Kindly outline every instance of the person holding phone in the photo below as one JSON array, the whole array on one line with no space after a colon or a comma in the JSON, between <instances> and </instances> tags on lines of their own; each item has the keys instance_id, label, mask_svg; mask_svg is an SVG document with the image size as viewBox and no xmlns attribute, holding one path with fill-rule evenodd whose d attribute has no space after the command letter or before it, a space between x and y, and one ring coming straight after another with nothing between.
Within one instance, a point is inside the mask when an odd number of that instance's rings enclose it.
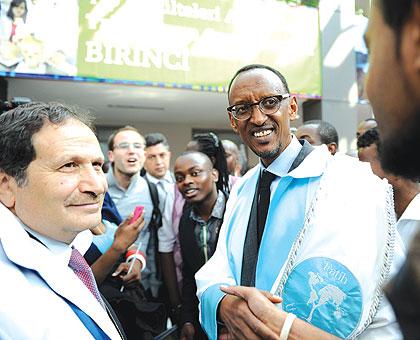
<instances>
[{"instance_id":1,"label":"person holding phone","mask_svg":"<svg viewBox=\"0 0 420 340\"><path fill-rule=\"evenodd\" d=\"M128 250L136 250L134 243L145 224L143 212L143 206L141 212L135 216L132 214L118 226L113 223L102 219L102 223L97 227L91 230L94 235L93 242L98 249L102 254L91 266L93 272L96 280L99 285L103 282L120 258L125 255ZM128 271L130 263L122 261L112 275L120 278L123 284L132 285L136 282L139 282L141 278L141 272L145 265L145 261L139 257L131 259L134 264L130 273Z\"/></svg>"}]
</instances>

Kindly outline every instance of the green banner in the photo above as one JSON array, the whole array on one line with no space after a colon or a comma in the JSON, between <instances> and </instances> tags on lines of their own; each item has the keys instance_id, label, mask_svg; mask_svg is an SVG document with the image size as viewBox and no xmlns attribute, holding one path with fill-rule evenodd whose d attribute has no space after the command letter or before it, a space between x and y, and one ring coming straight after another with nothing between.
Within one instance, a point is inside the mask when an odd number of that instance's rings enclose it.
<instances>
[{"instance_id":1,"label":"green banner","mask_svg":"<svg viewBox=\"0 0 420 340\"><path fill-rule=\"evenodd\" d=\"M55 74L87 78L117 80L171 87L182 86L200 90L223 91L237 69L247 64L256 63L267 64L281 71L287 78L292 92L299 94L316 97L321 95L321 72L318 9L289 3L291 1L259 0L204 0L198 1L182 0L67 0L45 1L39 0L27 8L26 18L20 19L22 33L12 36L7 33L3 36L3 41L11 48L19 49L23 41L38 47L45 56L42 62L32 67L20 68L24 72L19 71L19 65L30 58L22 52L16 54L13 65L3 57L0 47L0 65L5 66L3 70L26 74ZM61 34L72 44L61 43L60 48L55 50L51 41L57 42L56 36ZM55 27L44 17L46 8L53 15ZM40 3L44 3L43 27L41 19L34 16L40 13ZM10 5L10 1L1 0L2 10ZM2 12L1 21L10 21ZM25 37L24 29L31 33Z\"/></svg>"}]
</instances>

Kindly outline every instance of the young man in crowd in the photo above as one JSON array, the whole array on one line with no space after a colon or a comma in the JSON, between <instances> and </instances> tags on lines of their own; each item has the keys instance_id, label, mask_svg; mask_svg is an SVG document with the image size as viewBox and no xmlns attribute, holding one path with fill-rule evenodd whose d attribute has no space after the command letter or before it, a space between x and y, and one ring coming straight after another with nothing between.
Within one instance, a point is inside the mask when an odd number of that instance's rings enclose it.
<instances>
[{"instance_id":1,"label":"young man in crowd","mask_svg":"<svg viewBox=\"0 0 420 340\"><path fill-rule=\"evenodd\" d=\"M194 275L213 254L216 247L219 232L223 219L227 197L225 193L217 189L218 172L207 155L196 151L191 151L183 154L176 159L174 170L175 178L179 190L189 205L182 215L179 226L179 234L183 264L183 280L181 318L181 340L207 339L199 324L198 313L198 300L196 296L196 287Z\"/></svg>"},{"instance_id":2,"label":"young man in crowd","mask_svg":"<svg viewBox=\"0 0 420 340\"><path fill-rule=\"evenodd\" d=\"M374 0L371 9L371 15L366 36L367 45L370 52L370 66L366 87L369 99L375 113L381 138L380 159L384 170L416 181L420 180L420 159L418 155L420 148L420 78L420 0ZM418 232L409 250L407 260L392 284L387 290L387 295L392 304L403 333L406 339L417 339L420 333L420 311L418 307L420 302L420 235Z\"/></svg>"},{"instance_id":3,"label":"young man in crowd","mask_svg":"<svg viewBox=\"0 0 420 340\"><path fill-rule=\"evenodd\" d=\"M159 198L159 206L162 216L162 226L159 230L158 235L158 248L163 278L169 299L168 303L173 321L177 321L179 315L181 302L180 298L177 275L177 270L181 270L179 243L176 238L176 233L173 228L172 219L175 194L175 184L173 176L169 170L171 154L168 142L165 136L160 133L151 133L145 136L145 156L144 169L146 170L145 179L156 185ZM179 279L181 278L180 272Z\"/></svg>"},{"instance_id":4,"label":"young man in crowd","mask_svg":"<svg viewBox=\"0 0 420 340\"><path fill-rule=\"evenodd\" d=\"M93 131L90 117L71 107L55 103L29 103L0 115L0 217L2 224L0 231L0 271L2 275L2 288L0 292L0 339L44 339L83 338L120 339L123 335L116 328L108 315L106 305L99 293L91 271L82 255L91 244L91 234L88 229L94 228L101 222L101 207L107 187L106 180L101 168L104 158L97 139Z\"/></svg>"},{"instance_id":5,"label":"young man in crowd","mask_svg":"<svg viewBox=\"0 0 420 340\"><path fill-rule=\"evenodd\" d=\"M278 338L323 339L356 337L374 339L395 339L399 331L393 315L390 311L381 313L380 320L374 317L382 307L379 303L381 295L380 287L391 265L389 258L399 259L402 251L390 246L396 220L392 212L392 192L389 185L372 174L371 170L356 159L346 156L332 157L326 146L314 148L304 140L302 145L290 132L290 121L296 118L298 108L296 98L290 94L286 80L279 72L265 65L249 65L239 70L232 79L228 92L229 105L228 112L232 128L260 159L260 163L246 174L233 188L228 203L215 254L196 275L202 325L211 339L216 338L222 322L232 337L244 339L258 337L271 339ZM278 298L266 298L259 290L271 291L283 299L282 309L276 308L272 302L279 302Z\"/></svg>"},{"instance_id":6,"label":"young man in crowd","mask_svg":"<svg viewBox=\"0 0 420 340\"><path fill-rule=\"evenodd\" d=\"M311 120L306 122L298 128L295 134L298 139L303 139L307 140L310 144L314 146L318 146L323 144L327 145L329 151L333 155L337 152L338 146L338 134L334 126L327 122L319 120Z\"/></svg>"},{"instance_id":7,"label":"young man in crowd","mask_svg":"<svg viewBox=\"0 0 420 340\"><path fill-rule=\"evenodd\" d=\"M111 163L111 166L106 176L108 184L108 192L114 203L119 213L123 219L127 218L134 210L136 206L144 206L144 212L145 226L141 232L139 237L135 243L137 247L140 243L140 249L142 253L147 255L147 263L146 268L142 268L142 274L141 281L145 289L149 292L151 296L157 296L157 294L160 284L156 277L156 271L153 239L150 243L150 230L149 226L153 209L153 204L146 180L140 176L140 170L143 166L145 158L144 150L145 146L145 141L143 136L134 127L126 126L113 132L108 139L108 157Z\"/></svg>"}]
</instances>

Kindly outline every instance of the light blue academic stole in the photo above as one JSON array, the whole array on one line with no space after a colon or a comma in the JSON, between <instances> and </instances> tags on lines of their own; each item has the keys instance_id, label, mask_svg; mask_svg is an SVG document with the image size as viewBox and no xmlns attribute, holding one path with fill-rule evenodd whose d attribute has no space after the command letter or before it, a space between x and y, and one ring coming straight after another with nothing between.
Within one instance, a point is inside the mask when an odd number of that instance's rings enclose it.
<instances>
[{"instance_id":1,"label":"light blue academic stole","mask_svg":"<svg viewBox=\"0 0 420 340\"><path fill-rule=\"evenodd\" d=\"M287 259L291 248L304 222L309 182L313 182L312 178L295 178L287 175L282 177L271 199L267 216L266 224L261 242L256 269L256 288L270 291L280 271ZM238 198L234 208L227 228L228 232L226 240L227 244L229 264L236 282L240 283L243 253L243 248L252 202L252 195L243 193L255 193L258 177L258 171L249 180L244 182L242 188L238 188Z\"/></svg>"},{"instance_id":2,"label":"light blue academic stole","mask_svg":"<svg viewBox=\"0 0 420 340\"><path fill-rule=\"evenodd\" d=\"M330 333L343 338L348 338L353 334L360 321L363 308L361 286L351 271L334 259L334 253L329 257L310 257L293 267L282 291L283 307L285 311L294 313L300 318ZM320 177L306 178L295 178L287 175L282 177L271 199L264 231L260 246L256 270L255 288L271 291L284 265L288 262L289 254L300 235L305 223L307 206L311 208L313 197L319 185ZM244 193L253 193L257 184L258 176L258 171L238 189L238 199L232 211L226 238L229 264L236 283L240 285L244 242L252 203L252 195Z\"/></svg>"}]
</instances>

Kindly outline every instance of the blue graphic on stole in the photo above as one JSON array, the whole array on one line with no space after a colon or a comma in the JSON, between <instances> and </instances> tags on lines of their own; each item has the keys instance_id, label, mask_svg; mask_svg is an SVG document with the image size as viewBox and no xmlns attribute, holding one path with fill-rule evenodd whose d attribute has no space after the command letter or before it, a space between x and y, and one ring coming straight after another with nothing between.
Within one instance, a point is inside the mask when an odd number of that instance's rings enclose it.
<instances>
[{"instance_id":1,"label":"blue graphic on stole","mask_svg":"<svg viewBox=\"0 0 420 340\"><path fill-rule=\"evenodd\" d=\"M305 260L297 265L292 271L285 284L283 292L283 309L287 312L293 313L303 320L307 321L315 326L324 330L341 338L346 338L350 336L357 327L361 319L363 307L361 287L359 283L352 273L342 264L332 259L323 257L313 257Z\"/></svg>"}]
</instances>

